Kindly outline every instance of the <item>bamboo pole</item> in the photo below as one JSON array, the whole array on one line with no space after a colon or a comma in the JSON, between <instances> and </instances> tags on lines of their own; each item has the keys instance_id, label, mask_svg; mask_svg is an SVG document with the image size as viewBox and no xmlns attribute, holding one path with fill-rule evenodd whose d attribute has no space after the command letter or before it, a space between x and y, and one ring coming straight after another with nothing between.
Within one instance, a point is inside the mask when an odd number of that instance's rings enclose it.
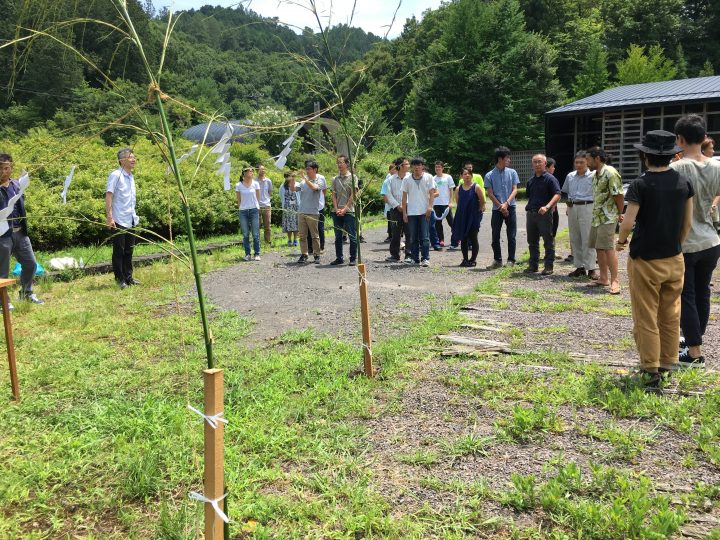
<instances>
[{"instance_id":1,"label":"bamboo pole","mask_svg":"<svg viewBox=\"0 0 720 540\"><path fill-rule=\"evenodd\" d=\"M204 428L204 495L211 500L216 500L223 496L224 492L224 422L218 422L215 428L205 421ZM204 381L204 414L209 417L223 412L224 398L223 369L207 369L203 371ZM211 504L205 502L205 540L219 540L224 537L224 522L216 513ZM222 510L225 506L224 501L220 501L219 505Z\"/></svg>"},{"instance_id":2,"label":"bamboo pole","mask_svg":"<svg viewBox=\"0 0 720 540\"><path fill-rule=\"evenodd\" d=\"M371 378L375 376L375 371L373 365L373 361L371 349L371 337L368 293L366 275L366 265L361 262L358 266L360 285L361 314L362 322L364 365L364 371L366 376Z\"/></svg>"},{"instance_id":3,"label":"bamboo pole","mask_svg":"<svg viewBox=\"0 0 720 540\"><path fill-rule=\"evenodd\" d=\"M0 298L2 305L2 309L6 342L7 353L9 365L12 395L15 401L20 401L19 385L14 347L13 334L9 306L9 299L7 289L8 285L15 283L15 279L4 279L0 285Z\"/></svg>"}]
</instances>

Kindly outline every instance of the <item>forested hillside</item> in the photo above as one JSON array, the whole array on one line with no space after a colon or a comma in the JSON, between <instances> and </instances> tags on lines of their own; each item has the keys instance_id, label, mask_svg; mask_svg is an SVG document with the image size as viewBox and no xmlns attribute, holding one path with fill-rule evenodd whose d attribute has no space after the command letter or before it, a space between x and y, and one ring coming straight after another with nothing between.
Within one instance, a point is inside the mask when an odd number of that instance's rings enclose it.
<instances>
[{"instance_id":1,"label":"forested hillside","mask_svg":"<svg viewBox=\"0 0 720 540\"><path fill-rule=\"evenodd\" d=\"M314 101L337 101L322 71L337 67L344 103L376 121L365 142L372 145L372 132L413 128L431 153L445 152L451 159L485 152L500 140L520 148L541 143L541 113L564 101L588 95L613 85L714 74L720 67L720 0L602 0L593 3L586 0L455 0L405 22L401 37L387 41L356 28L338 25L326 31L329 54L317 29L306 28L298 34L274 19L263 18L241 5L233 8L205 7L180 13L163 63L163 91L190 104L196 111L221 113L229 117L245 117L265 106L283 108L297 115L311 112ZM72 0L0 0L7 24L0 28L1 41L31 35L27 29L41 29L54 39L27 40L1 50L0 128L5 133L23 132L35 126L76 130L89 123L90 130L116 119L145 100L146 91L139 59L115 26L120 20L110 0L79 2ZM129 0L129 7L152 64L158 65L168 12L156 12L149 1ZM190 109L170 106L178 130L201 118ZM109 144L128 137L130 130L115 128L102 135ZM94 69L56 40L67 41L95 65ZM130 114L131 123L143 120Z\"/></svg>"}]
</instances>

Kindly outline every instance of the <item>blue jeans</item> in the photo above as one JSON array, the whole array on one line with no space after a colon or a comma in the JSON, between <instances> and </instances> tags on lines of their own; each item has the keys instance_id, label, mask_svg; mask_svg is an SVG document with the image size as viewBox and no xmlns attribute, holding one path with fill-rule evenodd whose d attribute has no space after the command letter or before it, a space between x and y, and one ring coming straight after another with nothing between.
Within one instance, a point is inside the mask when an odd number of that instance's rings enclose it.
<instances>
[{"instance_id":1,"label":"blue jeans","mask_svg":"<svg viewBox=\"0 0 720 540\"><path fill-rule=\"evenodd\" d=\"M349 250L350 260L354 261L356 259L357 247L357 242L355 216L354 214L346 214L338 217L336 213L332 213L335 238L335 245L336 259L340 260L344 260L343 249L343 235L347 233L350 244Z\"/></svg>"},{"instance_id":2,"label":"blue jeans","mask_svg":"<svg viewBox=\"0 0 720 540\"><path fill-rule=\"evenodd\" d=\"M435 212L433 211L430 216L429 227L429 239L430 245L434 247L439 245L439 236L437 231L437 227L436 223L438 222Z\"/></svg>"},{"instance_id":3,"label":"blue jeans","mask_svg":"<svg viewBox=\"0 0 720 540\"><path fill-rule=\"evenodd\" d=\"M502 256L500 242L500 236L503 223L505 222L508 247L508 261L515 262L517 221L515 206L508 206L508 216L506 217L498 210L493 209L491 221L493 257L495 261L502 262Z\"/></svg>"},{"instance_id":4,"label":"blue jeans","mask_svg":"<svg viewBox=\"0 0 720 540\"><path fill-rule=\"evenodd\" d=\"M429 256L430 242L429 237L430 219L423 215L412 215L408 216L407 231L407 240L410 245L410 256L416 262L420 262L420 249L422 254L422 259L429 260Z\"/></svg>"},{"instance_id":5,"label":"blue jeans","mask_svg":"<svg viewBox=\"0 0 720 540\"><path fill-rule=\"evenodd\" d=\"M252 228L254 254L258 256L260 255L260 244L259 221L259 209L255 208L239 210L239 216L243 237L243 244L246 256L250 256L250 248L249 229Z\"/></svg>"}]
</instances>

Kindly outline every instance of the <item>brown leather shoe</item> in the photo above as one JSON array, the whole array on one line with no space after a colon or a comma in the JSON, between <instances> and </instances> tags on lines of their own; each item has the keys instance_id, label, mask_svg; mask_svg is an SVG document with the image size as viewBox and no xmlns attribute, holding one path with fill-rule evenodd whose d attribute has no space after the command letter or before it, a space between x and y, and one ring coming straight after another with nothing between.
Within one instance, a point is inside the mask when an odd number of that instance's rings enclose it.
<instances>
[{"instance_id":1,"label":"brown leather shoe","mask_svg":"<svg viewBox=\"0 0 720 540\"><path fill-rule=\"evenodd\" d=\"M554 271L553 268L554 267L547 267L547 266L542 270L541 275L545 276L550 275L552 275Z\"/></svg>"}]
</instances>

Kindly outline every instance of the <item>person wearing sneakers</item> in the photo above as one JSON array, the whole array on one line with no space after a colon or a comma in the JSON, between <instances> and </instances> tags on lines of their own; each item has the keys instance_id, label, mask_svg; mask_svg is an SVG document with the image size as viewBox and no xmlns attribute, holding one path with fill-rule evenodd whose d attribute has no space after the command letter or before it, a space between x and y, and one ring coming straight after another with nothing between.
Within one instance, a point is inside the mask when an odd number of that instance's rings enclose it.
<instances>
[{"instance_id":1,"label":"person wearing sneakers","mask_svg":"<svg viewBox=\"0 0 720 540\"><path fill-rule=\"evenodd\" d=\"M420 264L424 266L429 266L430 257L429 253L430 245L429 233L430 215L433 211L433 204L437 191L435 183L432 176L424 171L426 161L421 157L414 157L410 163L412 173L404 179L402 185L402 202L403 220L407 227L407 238L411 256L404 261L408 264Z\"/></svg>"},{"instance_id":2,"label":"person wearing sneakers","mask_svg":"<svg viewBox=\"0 0 720 540\"><path fill-rule=\"evenodd\" d=\"M683 287L684 264L681 245L687 237L691 225L694 189L686 176L669 167L672 157L679 151L674 134L663 130L647 131L641 143L633 144L647 170L630 185L625 196L628 204L624 219L621 225L615 251L623 251L628 243L628 236L632 233L627 266L633 323L633 333L640 360L640 372L643 377L646 391L661 393L662 379L669 376L678 359L676 349L680 333L680 298Z\"/></svg>"},{"instance_id":3,"label":"person wearing sneakers","mask_svg":"<svg viewBox=\"0 0 720 540\"><path fill-rule=\"evenodd\" d=\"M410 163L408 159L404 157L398 157L394 162L396 169L396 173L390 179L383 193L386 203L390 208L387 213L387 217L391 227L391 240L389 248L390 255L384 260L387 262L401 262L400 251L404 250L406 259L409 258L409 250L407 246L403 246L401 241L404 229L404 225L402 209L402 203L403 195L402 190L403 180L411 175L409 174Z\"/></svg>"},{"instance_id":4,"label":"person wearing sneakers","mask_svg":"<svg viewBox=\"0 0 720 540\"><path fill-rule=\"evenodd\" d=\"M243 236L243 243L246 261L260 261L259 202L261 195L260 184L253 178L254 172L252 167L247 166L242 169L241 180L237 183L235 188L239 212L239 218ZM251 256L250 245L250 234L252 234L253 242L254 257Z\"/></svg>"},{"instance_id":5,"label":"person wearing sneakers","mask_svg":"<svg viewBox=\"0 0 720 540\"><path fill-rule=\"evenodd\" d=\"M519 181L518 173L509 166L511 160L510 151L506 146L500 146L495 149L496 166L485 175L484 183L488 197L493 203L491 222L492 237L493 263L487 268L492 269L502 267L502 255L500 241L501 230L504 222L506 230L508 255L507 262L508 266L514 266L515 261L517 221L516 214L516 198Z\"/></svg>"},{"instance_id":6,"label":"person wearing sneakers","mask_svg":"<svg viewBox=\"0 0 720 540\"><path fill-rule=\"evenodd\" d=\"M599 269L598 279L587 286L592 287L609 287L609 294L620 294L620 287L618 279L618 261L615 249L615 232L618 222L622 223L623 217L624 201L622 181L621 177L617 170L607 164L608 158L607 154L601 147L593 147L587 151L587 159L589 168L595 172L593 184L593 209L589 239L590 246L596 250Z\"/></svg>"},{"instance_id":7,"label":"person wearing sneakers","mask_svg":"<svg viewBox=\"0 0 720 540\"><path fill-rule=\"evenodd\" d=\"M344 263L343 244L343 234L347 234L350 242L349 251L349 265L353 267L356 263L357 247L356 222L354 198L359 185L357 176L353 175L349 169L350 161L346 155L339 155L337 159L338 175L334 177L332 185L333 219L334 223L336 259L329 264L334 265L340 265Z\"/></svg>"},{"instance_id":8,"label":"person wearing sneakers","mask_svg":"<svg viewBox=\"0 0 720 540\"><path fill-rule=\"evenodd\" d=\"M538 272L539 259L540 255L539 242L542 236L545 251L543 275L550 275L554 272L555 248L554 239L552 235L552 210L559 199L561 191L559 183L555 177L546 170L546 157L542 154L537 154L532 157L532 167L535 175L529 179L526 190L528 199L528 203L525 208L527 221L526 228L530 257L528 266L523 272L528 273L534 273Z\"/></svg>"},{"instance_id":9,"label":"person wearing sneakers","mask_svg":"<svg viewBox=\"0 0 720 540\"><path fill-rule=\"evenodd\" d=\"M595 251L590 247L589 238L593 208L593 174L588 167L586 151L578 151L574 159L575 170L568 174L562 187L562 191L566 198L569 235L575 270L569 273L569 277L578 277L588 275L592 278L597 276Z\"/></svg>"},{"instance_id":10,"label":"person wearing sneakers","mask_svg":"<svg viewBox=\"0 0 720 540\"><path fill-rule=\"evenodd\" d=\"M291 171L284 172L284 182L281 186L279 191L282 210L282 229L287 235L288 241L287 246L298 246L297 236L298 232L298 219L297 215L298 207L298 194L295 190L296 174Z\"/></svg>"},{"instance_id":11,"label":"person wearing sneakers","mask_svg":"<svg viewBox=\"0 0 720 540\"><path fill-rule=\"evenodd\" d=\"M473 181L472 170L464 169L462 175L462 182L455 191L456 205L457 211L453 226L453 232L455 237L460 239L463 259L459 266L464 267L475 267L479 249L478 234L485 207L485 202L484 188ZM468 255L469 247L471 248L471 256Z\"/></svg>"},{"instance_id":12,"label":"person wearing sneakers","mask_svg":"<svg viewBox=\"0 0 720 540\"><path fill-rule=\"evenodd\" d=\"M317 172L319 167L316 161L308 160L305 164L308 176L299 186L295 184L295 190L300 193L300 197L298 213L298 222L300 241L301 255L298 260L298 264L302 264L308 261L309 249L309 235L312 246L315 264L320 264L320 242L318 229L320 201L321 196L326 189L326 182L324 177L316 174L314 178L310 178L312 172Z\"/></svg>"},{"instance_id":13,"label":"person wearing sneakers","mask_svg":"<svg viewBox=\"0 0 720 540\"><path fill-rule=\"evenodd\" d=\"M32 286L37 264L28 234L24 194L16 200L14 208L8 217L8 229L0 238L0 277L4 279L8 278L10 267L10 258L12 254L22 267L20 278L21 288L19 295L21 300L25 300L35 304L45 303L33 293ZM21 187L18 181L11 178L13 166L12 156L3 152L0 156L0 209L6 209L11 198L20 192ZM13 306L9 304L11 311Z\"/></svg>"},{"instance_id":14,"label":"person wearing sneakers","mask_svg":"<svg viewBox=\"0 0 720 540\"><path fill-rule=\"evenodd\" d=\"M455 182L451 175L444 173L445 164L441 161L435 161L435 173L434 180L437 186L438 194L434 201L434 211L435 217L434 224L437 235L438 243L439 247L445 247L444 237L443 220L446 219L449 226L452 228L453 224L452 201L453 191L455 187Z\"/></svg>"},{"instance_id":15,"label":"person wearing sneakers","mask_svg":"<svg viewBox=\"0 0 720 540\"><path fill-rule=\"evenodd\" d=\"M701 147L706 135L706 126L702 117L693 114L680 117L675 126L675 132L679 146L683 149L683 158L671 164L671 168L688 177L695 192L690 232L682 245L682 249L685 266L681 303L680 325L685 343L679 354L679 363L681 367L705 367L705 360L701 348L710 313L711 279L720 257L720 239L714 228L711 213L711 208L714 199L720 195L720 163L702 154Z\"/></svg>"}]
</instances>

